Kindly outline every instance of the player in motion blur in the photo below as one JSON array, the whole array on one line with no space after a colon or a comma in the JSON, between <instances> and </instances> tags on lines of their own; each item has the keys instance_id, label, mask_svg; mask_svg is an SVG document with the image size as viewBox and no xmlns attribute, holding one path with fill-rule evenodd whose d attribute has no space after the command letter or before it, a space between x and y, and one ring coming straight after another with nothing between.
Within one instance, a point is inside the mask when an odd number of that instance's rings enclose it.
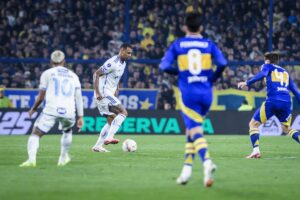
<instances>
[{"instance_id":1,"label":"player in motion blur","mask_svg":"<svg viewBox=\"0 0 300 200\"><path fill-rule=\"evenodd\" d=\"M92 149L92 151L97 152L109 152L103 146L104 143L106 145L111 144L115 144L119 143L119 140L114 138L115 133L116 133L123 122L126 118L128 114L126 110L116 96L117 96L118 92L118 85L121 78L124 72L126 66L126 62L132 55L132 48L129 44L123 43L120 48L119 54L114 56L106 61L94 74L93 78L94 82L94 97L96 100L97 106L100 114L107 117L107 123L103 127L101 131L98 139L96 143Z\"/></svg>"},{"instance_id":2,"label":"player in motion blur","mask_svg":"<svg viewBox=\"0 0 300 200\"><path fill-rule=\"evenodd\" d=\"M61 151L57 166L63 166L71 161L70 157L68 153L72 142L72 128L75 123L76 114L75 109L77 112L78 117L77 122L77 127L80 128L83 126L83 105L81 87L78 76L70 70L64 67L65 61L65 56L62 51L56 50L51 55L51 62L52 68L49 69L43 72L40 79L39 94L33 106L29 112L30 118L45 98L45 105L43 111L35 122L33 130L28 140L27 150L29 156L28 160L21 164L20 167L36 167L36 156L39 145L40 138L52 128L57 120L59 123L59 129L62 130L63 134L61 138Z\"/></svg>"},{"instance_id":3,"label":"player in motion blur","mask_svg":"<svg viewBox=\"0 0 300 200\"><path fill-rule=\"evenodd\" d=\"M261 158L261 153L259 147L259 129L260 124L264 123L271 117L275 115L282 124L283 132L291 136L295 141L300 142L300 135L299 131L290 128L292 106L291 97L288 91L292 91L299 103L300 101L300 95L296 86L286 70L280 66L277 65L279 61L279 54L275 52L267 52L265 55L265 63L261 67L261 72L256 75L246 82L242 82L238 83L238 88L244 88L245 86L249 86L265 77L267 89L267 96L266 100L257 111L256 111L249 124L249 132L252 145L253 149L252 153L245 158Z\"/></svg>"},{"instance_id":4,"label":"player in motion blur","mask_svg":"<svg viewBox=\"0 0 300 200\"><path fill-rule=\"evenodd\" d=\"M192 166L195 154L198 154L203 163L204 177L204 185L209 188L213 183L213 179L212 175L216 168L210 157L206 140L203 136L203 130L202 125L204 117L208 112L211 105L213 96L212 85L215 80L221 75L227 64L227 61L222 53L215 44L211 41L202 37L200 34L202 30L200 13L191 13L186 16L185 22L186 36L173 42L165 54L160 65L160 69L171 74L178 74L178 83L181 94L180 105L182 114L186 128L187 141L185 147L185 162L181 173L176 182L179 184L186 184L190 179L192 172ZM212 58L217 66L216 71L213 71L212 66ZM177 65L172 67L173 61L177 61Z\"/></svg>"}]
</instances>

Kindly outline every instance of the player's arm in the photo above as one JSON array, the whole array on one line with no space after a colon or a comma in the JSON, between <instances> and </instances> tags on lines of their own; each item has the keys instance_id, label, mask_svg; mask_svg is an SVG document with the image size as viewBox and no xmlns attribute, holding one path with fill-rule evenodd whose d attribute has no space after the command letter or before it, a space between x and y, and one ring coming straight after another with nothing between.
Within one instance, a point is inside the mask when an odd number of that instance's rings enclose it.
<instances>
[{"instance_id":1,"label":"player's arm","mask_svg":"<svg viewBox=\"0 0 300 200\"><path fill-rule=\"evenodd\" d=\"M93 75L93 82L94 88L96 95L96 99L99 100L100 100L105 97L100 94L99 85L99 80L100 76L102 76L110 72L111 70L111 65L108 61L98 69Z\"/></svg>"},{"instance_id":2,"label":"player's arm","mask_svg":"<svg viewBox=\"0 0 300 200\"><path fill-rule=\"evenodd\" d=\"M159 66L160 70L167 73L177 75L179 72L178 67L174 67L173 63L177 58L175 50L175 45L173 42L166 52L164 57L163 57Z\"/></svg>"},{"instance_id":3,"label":"player's arm","mask_svg":"<svg viewBox=\"0 0 300 200\"><path fill-rule=\"evenodd\" d=\"M33 106L29 111L29 117L31 118L32 115L37 109L43 101L45 97L46 91L47 90L40 90L37 98L35 101L34 105Z\"/></svg>"},{"instance_id":4,"label":"player's arm","mask_svg":"<svg viewBox=\"0 0 300 200\"><path fill-rule=\"evenodd\" d=\"M119 85L118 83L116 90L114 94L115 97L118 97L119 91Z\"/></svg>"},{"instance_id":5,"label":"player's arm","mask_svg":"<svg viewBox=\"0 0 300 200\"><path fill-rule=\"evenodd\" d=\"M96 94L96 98L97 100L101 100L103 98L100 94L99 87L99 80L100 76L104 75L103 74L101 70L100 69L100 68L94 73L93 78L94 89Z\"/></svg>"},{"instance_id":6,"label":"player's arm","mask_svg":"<svg viewBox=\"0 0 300 200\"><path fill-rule=\"evenodd\" d=\"M81 87L79 80L78 81L79 84L78 84L75 89L75 99L77 115L78 116L77 125L78 128L81 129L84 123L83 118L84 115L83 104L82 94Z\"/></svg>"},{"instance_id":7,"label":"player's arm","mask_svg":"<svg viewBox=\"0 0 300 200\"><path fill-rule=\"evenodd\" d=\"M228 62L224 55L218 47L213 43L212 44L212 54L214 61L214 62L217 66L217 69L214 71L212 79L212 82L215 82L222 74L226 67Z\"/></svg>"},{"instance_id":8,"label":"player's arm","mask_svg":"<svg viewBox=\"0 0 300 200\"><path fill-rule=\"evenodd\" d=\"M269 69L268 65L264 64L262 67L262 70L257 74L247 81L245 82L239 82L238 84L238 88L242 88L241 89L246 86L249 86L258 81L266 77L269 73Z\"/></svg>"},{"instance_id":9,"label":"player's arm","mask_svg":"<svg viewBox=\"0 0 300 200\"><path fill-rule=\"evenodd\" d=\"M48 85L48 79L47 74L45 71L41 76L40 81L39 90L40 88L38 96L34 103L33 107L29 110L29 116L31 119L32 114L36 111L39 106L40 106L44 99L46 94L46 90Z\"/></svg>"},{"instance_id":10,"label":"player's arm","mask_svg":"<svg viewBox=\"0 0 300 200\"><path fill-rule=\"evenodd\" d=\"M300 103L300 94L295 83L294 82L290 77L289 79L289 88L292 92L296 98L299 103Z\"/></svg>"}]
</instances>

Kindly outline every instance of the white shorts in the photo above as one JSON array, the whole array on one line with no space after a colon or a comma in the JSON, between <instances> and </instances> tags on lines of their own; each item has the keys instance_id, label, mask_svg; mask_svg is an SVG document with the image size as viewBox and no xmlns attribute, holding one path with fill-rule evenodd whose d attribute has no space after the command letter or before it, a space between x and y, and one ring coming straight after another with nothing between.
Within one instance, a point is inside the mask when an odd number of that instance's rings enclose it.
<instances>
[{"instance_id":1,"label":"white shorts","mask_svg":"<svg viewBox=\"0 0 300 200\"><path fill-rule=\"evenodd\" d=\"M37 119L34 124L34 127L36 127L40 130L45 133L49 132L51 128L55 125L56 121L60 122L59 123L59 125L58 129L61 130L65 131L72 128L75 124L75 119L63 118L50 115L46 114L42 112Z\"/></svg>"},{"instance_id":2,"label":"white shorts","mask_svg":"<svg viewBox=\"0 0 300 200\"><path fill-rule=\"evenodd\" d=\"M112 106L120 105L121 103L117 97L113 96L109 96L111 95L105 97L99 101L98 100L96 101L97 107L100 113L100 115L112 115L115 114L109 111L109 107Z\"/></svg>"}]
</instances>

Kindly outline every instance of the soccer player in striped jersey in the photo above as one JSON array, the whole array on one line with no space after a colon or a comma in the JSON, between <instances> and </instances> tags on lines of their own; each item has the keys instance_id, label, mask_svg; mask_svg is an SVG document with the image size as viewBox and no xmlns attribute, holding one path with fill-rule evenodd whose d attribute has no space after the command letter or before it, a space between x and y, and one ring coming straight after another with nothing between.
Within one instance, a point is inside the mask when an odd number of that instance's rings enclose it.
<instances>
[{"instance_id":1,"label":"soccer player in striped jersey","mask_svg":"<svg viewBox=\"0 0 300 200\"><path fill-rule=\"evenodd\" d=\"M115 133L116 133L123 122L126 118L128 114L126 110L116 96L117 96L119 82L124 72L126 66L126 62L132 55L132 49L131 45L125 43L120 46L119 54L109 59L94 73L94 97L96 100L97 106L100 114L107 117L107 122L104 126L101 131L98 139L96 143L92 149L92 151L97 152L109 152L103 146L104 143L106 145L111 144L115 144L119 143L119 140L114 138Z\"/></svg>"},{"instance_id":2,"label":"soccer player in striped jersey","mask_svg":"<svg viewBox=\"0 0 300 200\"><path fill-rule=\"evenodd\" d=\"M247 81L238 83L238 88L243 88L247 86L251 86L255 82L265 78L267 90L267 97L265 102L261 106L255 113L249 124L249 132L252 145L253 149L252 153L245 158L261 158L261 153L259 147L259 129L260 124L265 123L271 116L275 115L282 124L283 132L287 134L292 137L295 141L300 142L300 135L299 131L295 130L290 127L292 106L291 97L289 92L292 91L299 103L300 101L300 95L298 90L295 84L285 69L278 65L279 59L279 54L275 52L267 52L265 55L265 63L261 67L261 72L256 75Z\"/></svg>"},{"instance_id":3,"label":"soccer player in striped jersey","mask_svg":"<svg viewBox=\"0 0 300 200\"><path fill-rule=\"evenodd\" d=\"M208 112L212 102L213 94L212 86L214 81L221 75L227 64L227 61L222 53L216 45L216 44L200 35L201 29L201 16L197 13L189 13L185 20L186 36L175 41L171 44L160 64L160 69L165 72L178 75L178 82L181 98L179 103L186 128L187 141L185 147L185 162L181 173L176 182L179 184L186 184L190 179L192 172L192 166L195 154L198 154L203 163L204 177L204 185L209 188L213 183L213 179L212 175L216 168L216 166L212 161L208 151L208 146L206 140L203 136L203 131L202 124L205 116ZM213 71L212 66L212 60L217 66L216 71ZM175 66L173 66L173 62L177 62Z\"/></svg>"}]
</instances>

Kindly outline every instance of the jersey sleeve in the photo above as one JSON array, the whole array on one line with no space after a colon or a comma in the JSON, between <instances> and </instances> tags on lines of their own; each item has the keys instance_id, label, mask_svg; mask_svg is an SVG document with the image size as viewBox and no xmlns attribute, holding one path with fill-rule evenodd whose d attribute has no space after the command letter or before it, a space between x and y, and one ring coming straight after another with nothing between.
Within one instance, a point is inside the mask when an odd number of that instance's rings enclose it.
<instances>
[{"instance_id":1,"label":"jersey sleeve","mask_svg":"<svg viewBox=\"0 0 300 200\"><path fill-rule=\"evenodd\" d=\"M78 76L75 74L75 78L76 76L75 81L75 89L81 89L81 84Z\"/></svg>"},{"instance_id":2,"label":"jersey sleeve","mask_svg":"<svg viewBox=\"0 0 300 200\"><path fill-rule=\"evenodd\" d=\"M261 80L262 79L268 75L269 73L269 69L270 71L269 65L265 64L261 67L261 72L260 72L253 77L249 80L246 82L248 86L249 86L256 82L257 81Z\"/></svg>"},{"instance_id":3,"label":"jersey sleeve","mask_svg":"<svg viewBox=\"0 0 300 200\"><path fill-rule=\"evenodd\" d=\"M77 77L75 85L75 99L77 114L79 116L83 116L84 114L83 105L82 92L81 88L81 84L78 77Z\"/></svg>"},{"instance_id":4,"label":"jersey sleeve","mask_svg":"<svg viewBox=\"0 0 300 200\"><path fill-rule=\"evenodd\" d=\"M172 43L171 45L166 52L164 57L163 57L159 66L160 70L161 70L168 73L173 74L178 74L179 72L178 67L173 66L173 64L176 60L177 59L177 55L175 51L175 43Z\"/></svg>"},{"instance_id":5,"label":"jersey sleeve","mask_svg":"<svg viewBox=\"0 0 300 200\"><path fill-rule=\"evenodd\" d=\"M217 46L216 44L212 43L212 47L211 51L212 57L214 61L215 64L219 67L225 67L227 64L228 63L227 60L224 55L221 51Z\"/></svg>"},{"instance_id":6,"label":"jersey sleeve","mask_svg":"<svg viewBox=\"0 0 300 200\"><path fill-rule=\"evenodd\" d=\"M47 72L49 71L46 71L42 73L40 80L39 89L42 90L46 90L48 86L49 78L49 77Z\"/></svg>"},{"instance_id":7,"label":"jersey sleeve","mask_svg":"<svg viewBox=\"0 0 300 200\"><path fill-rule=\"evenodd\" d=\"M289 79L289 88L292 92L296 98L299 103L300 103L300 94L295 83L294 82L290 77Z\"/></svg>"},{"instance_id":8,"label":"jersey sleeve","mask_svg":"<svg viewBox=\"0 0 300 200\"><path fill-rule=\"evenodd\" d=\"M110 59L108 60L99 68L100 70L103 74L107 74L113 71L114 64L113 66L113 61L114 60Z\"/></svg>"}]
</instances>

